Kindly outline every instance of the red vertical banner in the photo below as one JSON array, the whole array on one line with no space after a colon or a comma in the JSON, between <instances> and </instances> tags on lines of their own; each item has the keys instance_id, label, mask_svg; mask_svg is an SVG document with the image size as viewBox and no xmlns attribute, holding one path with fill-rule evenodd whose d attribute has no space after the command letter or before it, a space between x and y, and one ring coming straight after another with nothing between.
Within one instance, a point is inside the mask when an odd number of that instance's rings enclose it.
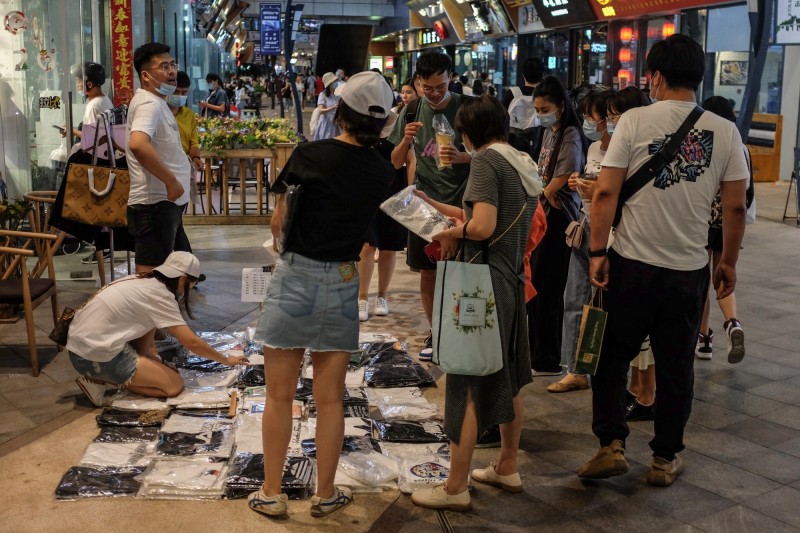
<instances>
[{"instance_id":1,"label":"red vertical banner","mask_svg":"<svg viewBox=\"0 0 800 533\"><path fill-rule=\"evenodd\" d=\"M129 103L133 96L134 78L132 42L131 0L111 0L111 22L113 73L114 104L117 106Z\"/></svg>"}]
</instances>

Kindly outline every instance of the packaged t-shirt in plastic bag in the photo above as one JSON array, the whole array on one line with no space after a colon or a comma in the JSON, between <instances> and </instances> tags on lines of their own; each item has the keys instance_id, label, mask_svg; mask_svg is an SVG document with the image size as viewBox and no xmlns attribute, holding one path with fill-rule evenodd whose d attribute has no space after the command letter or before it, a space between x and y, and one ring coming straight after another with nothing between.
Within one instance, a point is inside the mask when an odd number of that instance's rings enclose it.
<instances>
[{"instance_id":1,"label":"packaged t-shirt in plastic bag","mask_svg":"<svg viewBox=\"0 0 800 533\"><path fill-rule=\"evenodd\" d=\"M167 399L167 404L174 407L188 409L203 409L224 407L230 404L230 390L226 387L186 387L179 395Z\"/></svg>"},{"instance_id":2,"label":"packaged t-shirt in plastic bag","mask_svg":"<svg viewBox=\"0 0 800 533\"><path fill-rule=\"evenodd\" d=\"M195 417L178 415L173 415L164 424L159 434L158 444L156 450L159 456L190 456L197 455L219 457L230 457L234 441L233 436L233 421L228 419Z\"/></svg>"},{"instance_id":3,"label":"packaged t-shirt in plastic bag","mask_svg":"<svg viewBox=\"0 0 800 533\"><path fill-rule=\"evenodd\" d=\"M79 466L102 466L113 467L136 466L147 466L153 458L155 444L146 442L127 442L121 443L93 442L88 446L86 451L79 462Z\"/></svg>"},{"instance_id":4,"label":"packaged t-shirt in plastic bag","mask_svg":"<svg viewBox=\"0 0 800 533\"><path fill-rule=\"evenodd\" d=\"M339 465L347 474L360 482L372 487L382 487L387 483L396 480L399 474L399 464L391 458L373 450L355 451L343 454L339 460Z\"/></svg>"},{"instance_id":5,"label":"packaged t-shirt in plastic bag","mask_svg":"<svg viewBox=\"0 0 800 533\"><path fill-rule=\"evenodd\" d=\"M389 198L379 206L382 211L412 232L430 243L433 236L447 229L452 225L446 216L441 213L415 194L416 187L411 185Z\"/></svg>"},{"instance_id":6,"label":"packaged t-shirt in plastic bag","mask_svg":"<svg viewBox=\"0 0 800 533\"><path fill-rule=\"evenodd\" d=\"M401 491L406 494L411 493L418 489L433 485L438 485L445 482L449 475L450 461L439 455L423 455L404 459L401 465L398 480L398 485Z\"/></svg>"},{"instance_id":7,"label":"packaged t-shirt in plastic bag","mask_svg":"<svg viewBox=\"0 0 800 533\"><path fill-rule=\"evenodd\" d=\"M159 427L134 427L112 426L104 426L93 442L116 443L141 442L155 442L157 438Z\"/></svg>"},{"instance_id":8,"label":"packaged t-shirt in plastic bag","mask_svg":"<svg viewBox=\"0 0 800 533\"><path fill-rule=\"evenodd\" d=\"M152 410L142 411L126 410L114 408L105 408L100 414L96 416L96 421L99 426L125 426L132 427L155 426L160 426L166 418L169 412L169 409L159 410Z\"/></svg>"},{"instance_id":9,"label":"packaged t-shirt in plastic bag","mask_svg":"<svg viewBox=\"0 0 800 533\"><path fill-rule=\"evenodd\" d=\"M389 442L383 441L378 444L382 453L400 462L407 458L432 455L441 455L446 459L450 459L450 454L449 443L421 443Z\"/></svg>"},{"instance_id":10,"label":"packaged t-shirt in plastic bag","mask_svg":"<svg viewBox=\"0 0 800 533\"><path fill-rule=\"evenodd\" d=\"M117 409L133 410L138 411L161 410L169 409L166 403L166 399L148 397L135 394L129 391L123 391L115 396L111 404L111 406Z\"/></svg>"},{"instance_id":11,"label":"packaged t-shirt in plastic bag","mask_svg":"<svg viewBox=\"0 0 800 533\"><path fill-rule=\"evenodd\" d=\"M368 365L365 369L365 380L366 384L372 387L415 387L430 386L435 384L435 380L425 368L417 364L400 363L396 364L388 364Z\"/></svg>"},{"instance_id":12,"label":"packaged t-shirt in plastic bag","mask_svg":"<svg viewBox=\"0 0 800 533\"><path fill-rule=\"evenodd\" d=\"M418 387L410 387L406 388L381 388L367 389L367 394L370 400L370 404L378 408L384 420L436 420L441 419L441 413L437 405L428 401Z\"/></svg>"},{"instance_id":13,"label":"packaged t-shirt in plastic bag","mask_svg":"<svg viewBox=\"0 0 800 533\"><path fill-rule=\"evenodd\" d=\"M252 387L265 385L265 380L264 365L255 365L251 364L243 370L239 379L240 385L246 387Z\"/></svg>"},{"instance_id":14,"label":"packaged t-shirt in plastic bag","mask_svg":"<svg viewBox=\"0 0 800 533\"><path fill-rule=\"evenodd\" d=\"M95 467L73 466L65 473L56 489L55 493L56 499L65 500L93 497L108 497L135 496L140 489L140 482L136 478L144 471L146 467Z\"/></svg>"},{"instance_id":15,"label":"packaged t-shirt in plastic bag","mask_svg":"<svg viewBox=\"0 0 800 533\"><path fill-rule=\"evenodd\" d=\"M448 439L441 424L431 421L410 421L397 420L393 421L372 421L379 436L380 440L394 442L427 443L438 442L447 442Z\"/></svg>"},{"instance_id":16,"label":"packaged t-shirt in plastic bag","mask_svg":"<svg viewBox=\"0 0 800 533\"><path fill-rule=\"evenodd\" d=\"M155 459L139 478L142 484L139 493L140 497L151 499L216 499L221 498L224 492L224 483L227 473L227 464L209 457Z\"/></svg>"},{"instance_id":17,"label":"packaged t-shirt in plastic bag","mask_svg":"<svg viewBox=\"0 0 800 533\"><path fill-rule=\"evenodd\" d=\"M217 372L203 372L203 371L180 368L179 371L184 381L185 387L195 388L198 387L230 387L236 384L239 377L241 366Z\"/></svg>"},{"instance_id":18,"label":"packaged t-shirt in plastic bag","mask_svg":"<svg viewBox=\"0 0 800 533\"><path fill-rule=\"evenodd\" d=\"M345 436L343 440L342 453L346 453L359 451L363 452L376 451L374 443L369 436L364 435L362 436ZM302 440L301 444L304 456L314 458L316 458L316 439L314 438Z\"/></svg>"}]
</instances>

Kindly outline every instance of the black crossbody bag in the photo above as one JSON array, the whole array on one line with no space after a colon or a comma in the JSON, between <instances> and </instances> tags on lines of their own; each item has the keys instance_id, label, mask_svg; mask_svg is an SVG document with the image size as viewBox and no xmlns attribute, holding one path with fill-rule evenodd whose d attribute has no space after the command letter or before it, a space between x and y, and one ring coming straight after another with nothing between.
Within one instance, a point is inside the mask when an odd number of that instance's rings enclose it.
<instances>
[{"instance_id":1,"label":"black crossbody bag","mask_svg":"<svg viewBox=\"0 0 800 533\"><path fill-rule=\"evenodd\" d=\"M620 191L615 214L612 226L617 227L621 218L623 205L637 192L656 177L675 157L683 141L705 111L701 107L695 106L674 135L646 162L628 179L624 183Z\"/></svg>"}]
</instances>

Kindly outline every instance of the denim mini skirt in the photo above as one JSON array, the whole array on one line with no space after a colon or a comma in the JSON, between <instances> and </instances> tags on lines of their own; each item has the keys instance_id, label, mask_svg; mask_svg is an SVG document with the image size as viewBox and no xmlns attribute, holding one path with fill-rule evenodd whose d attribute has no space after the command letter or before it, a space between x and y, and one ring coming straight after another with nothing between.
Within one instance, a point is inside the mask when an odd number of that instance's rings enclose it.
<instances>
[{"instance_id":1,"label":"denim mini skirt","mask_svg":"<svg viewBox=\"0 0 800 533\"><path fill-rule=\"evenodd\" d=\"M272 275L254 335L254 340L264 343L267 347L285 349L307 348L313 351L354 351L358 349L359 326L357 301L359 285L357 266L353 261L344 263L317 261L288 251L282 255Z\"/></svg>"}]
</instances>

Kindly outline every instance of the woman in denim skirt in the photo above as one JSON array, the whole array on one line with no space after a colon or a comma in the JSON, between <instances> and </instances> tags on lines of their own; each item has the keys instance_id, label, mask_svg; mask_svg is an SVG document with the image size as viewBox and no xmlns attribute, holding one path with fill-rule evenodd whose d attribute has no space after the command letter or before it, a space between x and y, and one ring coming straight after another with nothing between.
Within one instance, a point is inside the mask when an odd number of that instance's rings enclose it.
<instances>
[{"instance_id":1,"label":"woman in denim skirt","mask_svg":"<svg viewBox=\"0 0 800 533\"><path fill-rule=\"evenodd\" d=\"M382 201L387 197L395 172L372 146L377 143L393 103L392 91L382 76L372 71L353 75L343 89L335 118L343 133L334 138L298 145L271 189L279 197L271 225L276 244L282 240L281 258L274 272L256 329L255 339L264 343L267 400L263 417L263 434L265 481L261 489L249 495L248 504L251 509L270 516L286 515L287 495L281 492L281 483L292 426L292 406L304 351L310 349L314 371L313 393L317 410L317 488L311 507L311 516L323 516L350 503L353 495L348 489L333 486L344 434L343 401L344 383L350 352L357 350L359 327L357 301L359 284L356 266L369 224ZM287 214L286 190L290 186L300 186L300 191ZM283 228L285 220L290 221L290 227Z\"/></svg>"}]
</instances>

